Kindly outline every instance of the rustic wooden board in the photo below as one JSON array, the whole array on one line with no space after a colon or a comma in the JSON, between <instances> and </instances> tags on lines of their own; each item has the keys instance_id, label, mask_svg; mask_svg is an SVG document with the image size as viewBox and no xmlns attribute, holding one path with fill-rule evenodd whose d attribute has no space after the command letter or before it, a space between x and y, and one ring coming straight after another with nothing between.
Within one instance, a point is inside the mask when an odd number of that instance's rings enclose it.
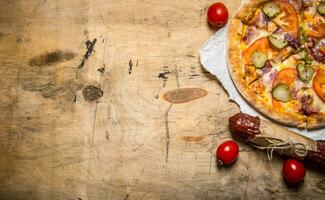
<instances>
[{"instance_id":1,"label":"rustic wooden board","mask_svg":"<svg viewBox=\"0 0 325 200\"><path fill-rule=\"evenodd\" d=\"M281 160L268 161L265 155L240 142L240 158L233 167L220 169L216 167L214 154L216 146L231 137L227 125L227 118L240 110L230 100L216 79L203 70L199 62L198 50L214 31L206 24L205 10L212 1L168 0L108 0L38 0L1 0L0 5L0 199L132 199L321 199L325 197L325 177L321 174L309 169L304 183L297 188L289 187L281 180ZM238 7L240 0L226 1L232 14Z\"/></svg>"}]
</instances>

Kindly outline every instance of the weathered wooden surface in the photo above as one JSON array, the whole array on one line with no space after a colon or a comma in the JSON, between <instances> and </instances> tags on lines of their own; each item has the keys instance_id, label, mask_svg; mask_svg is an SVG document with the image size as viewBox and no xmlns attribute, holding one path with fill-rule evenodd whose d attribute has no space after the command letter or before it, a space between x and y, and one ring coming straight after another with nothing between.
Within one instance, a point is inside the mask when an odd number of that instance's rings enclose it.
<instances>
[{"instance_id":1,"label":"weathered wooden surface","mask_svg":"<svg viewBox=\"0 0 325 200\"><path fill-rule=\"evenodd\" d=\"M282 160L267 161L265 154L240 143L240 158L232 168L216 168L214 152L217 145L230 138L227 122L227 118L238 111L238 107L229 101L227 95L215 79L203 70L199 63L198 50L214 31L207 26L205 15L206 8L213 1L167 0L107 0L36 0L1 0L0 6L0 199L121 199L307 199L325 199L325 176L309 169L304 183L297 188L288 187L283 181L281 175ZM240 0L226 1L231 13L238 7ZM176 93L181 94L175 99Z\"/></svg>"}]
</instances>

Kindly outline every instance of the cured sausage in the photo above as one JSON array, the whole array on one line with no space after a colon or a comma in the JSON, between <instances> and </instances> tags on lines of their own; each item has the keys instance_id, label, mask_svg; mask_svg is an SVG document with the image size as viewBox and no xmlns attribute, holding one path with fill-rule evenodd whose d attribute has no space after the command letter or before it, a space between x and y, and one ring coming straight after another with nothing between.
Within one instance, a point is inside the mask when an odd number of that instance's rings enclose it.
<instances>
[{"instance_id":1,"label":"cured sausage","mask_svg":"<svg viewBox=\"0 0 325 200\"><path fill-rule=\"evenodd\" d=\"M271 150L271 152L276 151L281 154L282 154L297 158L313 164L324 169L325 167L325 142L321 141L315 141L309 138L302 136L290 131L280 127L273 125L269 122L262 120L261 121L258 117L254 117L241 112L236 114L229 118L229 127L233 135L238 138L244 140L253 144L256 148L262 149Z\"/></svg>"}]
</instances>

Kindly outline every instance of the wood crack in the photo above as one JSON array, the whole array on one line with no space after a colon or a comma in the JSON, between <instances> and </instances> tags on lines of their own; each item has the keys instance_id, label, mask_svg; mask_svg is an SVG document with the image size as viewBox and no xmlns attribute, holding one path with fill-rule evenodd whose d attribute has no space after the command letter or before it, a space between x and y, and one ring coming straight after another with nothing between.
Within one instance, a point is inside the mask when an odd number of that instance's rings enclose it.
<instances>
[{"instance_id":1,"label":"wood crack","mask_svg":"<svg viewBox=\"0 0 325 200\"><path fill-rule=\"evenodd\" d=\"M131 74L132 73L133 63L132 59L130 59L129 62L128 66L129 65L128 73Z\"/></svg>"},{"instance_id":2,"label":"wood crack","mask_svg":"<svg viewBox=\"0 0 325 200\"><path fill-rule=\"evenodd\" d=\"M21 71L21 67L18 67L17 75L17 79L15 85L16 83L14 90L14 96L12 102L11 115L9 131L9 132L11 136L14 132L13 129L14 119L15 121L15 116L14 116L18 100L18 90L20 82ZM8 144L10 144L9 142Z\"/></svg>"},{"instance_id":3,"label":"wood crack","mask_svg":"<svg viewBox=\"0 0 325 200\"><path fill-rule=\"evenodd\" d=\"M130 59L129 64L129 74L132 74L133 67L133 63L132 59ZM137 62L135 64L136 68L138 66L139 60L137 60Z\"/></svg>"},{"instance_id":4,"label":"wood crack","mask_svg":"<svg viewBox=\"0 0 325 200\"><path fill-rule=\"evenodd\" d=\"M177 99L180 87L178 73L178 68L176 65L175 74L176 81L177 87L177 89L174 97L170 104L165 113L165 128L166 146L166 154L165 159L166 171L167 169L169 153L170 135L169 124L169 113L171 109L174 104L175 100Z\"/></svg>"},{"instance_id":5,"label":"wood crack","mask_svg":"<svg viewBox=\"0 0 325 200\"><path fill-rule=\"evenodd\" d=\"M87 50L83 57L82 61L81 62L78 67L78 68L82 68L85 64L88 59L94 50L95 45L97 41L96 37L93 41L88 40L85 42Z\"/></svg>"},{"instance_id":6,"label":"wood crack","mask_svg":"<svg viewBox=\"0 0 325 200\"><path fill-rule=\"evenodd\" d=\"M209 176L211 175L213 156L215 155L214 152L215 141L217 133L214 136L213 134L212 145L210 153L210 159L209 172ZM216 113L220 113L220 87L218 87L218 90L217 111ZM219 124L219 118L216 118L215 125L215 129L218 130L218 127L217 127Z\"/></svg>"},{"instance_id":7,"label":"wood crack","mask_svg":"<svg viewBox=\"0 0 325 200\"><path fill-rule=\"evenodd\" d=\"M248 167L246 167L247 171L247 177L248 177L245 189L244 195L244 199L246 200L247 198L247 193L249 182L249 171Z\"/></svg>"},{"instance_id":8,"label":"wood crack","mask_svg":"<svg viewBox=\"0 0 325 200\"><path fill-rule=\"evenodd\" d=\"M89 160L87 174L87 194L89 197L89 183L91 168L91 163L93 155L94 143L94 138L96 126L97 112L98 108L98 104L99 102L97 100L96 104L93 123L91 138L90 145ZM102 70L106 71L106 67L105 63L106 53L107 43L106 45L107 39L108 31L106 27L105 38L105 44L103 53L103 57L102 60L104 64L103 67L104 69ZM102 73L100 73L99 82L99 88L101 88L102 82L102 77L105 75ZM93 44L94 46L97 40L95 39L94 39ZM88 50L90 49L88 48L87 48Z\"/></svg>"}]
</instances>

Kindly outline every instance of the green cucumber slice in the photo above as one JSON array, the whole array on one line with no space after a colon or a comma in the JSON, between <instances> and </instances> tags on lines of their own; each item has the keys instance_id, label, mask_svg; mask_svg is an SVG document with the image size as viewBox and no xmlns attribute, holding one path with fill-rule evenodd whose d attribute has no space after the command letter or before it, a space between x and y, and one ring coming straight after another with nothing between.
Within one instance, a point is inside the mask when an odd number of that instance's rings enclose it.
<instances>
[{"instance_id":1,"label":"green cucumber slice","mask_svg":"<svg viewBox=\"0 0 325 200\"><path fill-rule=\"evenodd\" d=\"M275 47L278 49L280 49L284 48L288 44L285 40L280 38L281 37L277 37L273 35L269 35L268 38L269 42Z\"/></svg>"},{"instance_id":2,"label":"green cucumber slice","mask_svg":"<svg viewBox=\"0 0 325 200\"><path fill-rule=\"evenodd\" d=\"M262 9L262 10L268 17L273 18L280 13L280 8L277 4L272 2L267 2L269 3L265 3Z\"/></svg>"},{"instance_id":3,"label":"green cucumber slice","mask_svg":"<svg viewBox=\"0 0 325 200\"><path fill-rule=\"evenodd\" d=\"M256 51L252 53L250 57L252 64L257 68L263 68L268 58L268 55L264 52L260 51Z\"/></svg>"},{"instance_id":4,"label":"green cucumber slice","mask_svg":"<svg viewBox=\"0 0 325 200\"><path fill-rule=\"evenodd\" d=\"M309 65L304 64L306 63L300 62L299 62L296 67L298 74L299 78L303 81L305 82L309 82L312 78L314 73L314 69Z\"/></svg>"},{"instance_id":5,"label":"green cucumber slice","mask_svg":"<svg viewBox=\"0 0 325 200\"><path fill-rule=\"evenodd\" d=\"M297 64L296 67L298 74L299 78L303 81L305 81L307 76L306 68L304 63L301 62Z\"/></svg>"},{"instance_id":6,"label":"green cucumber slice","mask_svg":"<svg viewBox=\"0 0 325 200\"><path fill-rule=\"evenodd\" d=\"M292 96L291 98L291 91L288 85L281 83L279 83L274 89L273 87L272 94L273 98L274 98L279 101L286 102L290 100L291 100Z\"/></svg>"},{"instance_id":7,"label":"green cucumber slice","mask_svg":"<svg viewBox=\"0 0 325 200\"><path fill-rule=\"evenodd\" d=\"M318 6L317 9L318 13L324 16L325 14L325 2L321 2Z\"/></svg>"}]
</instances>

